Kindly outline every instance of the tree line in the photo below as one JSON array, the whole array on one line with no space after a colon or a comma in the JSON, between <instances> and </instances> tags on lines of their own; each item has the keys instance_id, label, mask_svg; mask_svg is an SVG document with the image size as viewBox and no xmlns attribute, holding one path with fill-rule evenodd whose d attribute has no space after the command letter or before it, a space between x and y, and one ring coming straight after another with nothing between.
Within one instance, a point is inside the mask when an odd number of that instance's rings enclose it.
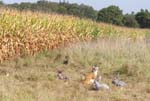
<instances>
[{"instance_id":1,"label":"tree line","mask_svg":"<svg viewBox=\"0 0 150 101\"><path fill-rule=\"evenodd\" d=\"M87 5L81 4L80 5L75 3L69 3L67 0L67 2L64 0L62 1L60 0L59 3L55 2L52 2L44 0L40 0L35 3L25 2L19 3L21 4L16 3L12 4L5 4L1 1L0 0L0 5L6 6L9 7L15 8L21 11L24 10L39 11L47 13L55 12L56 13L68 15L72 15L77 16L81 18L88 18L94 20L98 22L102 22L109 23L122 26L133 27L138 28L136 27L145 28L150 28L150 10L149 12L146 8L145 10L141 9L140 11L136 13L132 12L131 14L123 14L123 11L117 6L112 5L108 7L102 9L98 11L93 9L93 7Z\"/></svg>"}]
</instances>

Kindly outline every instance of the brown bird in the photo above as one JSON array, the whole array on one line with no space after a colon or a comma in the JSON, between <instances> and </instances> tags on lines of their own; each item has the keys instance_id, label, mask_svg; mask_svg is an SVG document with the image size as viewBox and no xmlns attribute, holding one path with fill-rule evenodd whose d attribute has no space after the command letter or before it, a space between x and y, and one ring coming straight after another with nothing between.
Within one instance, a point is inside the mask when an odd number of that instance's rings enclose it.
<instances>
[{"instance_id":1,"label":"brown bird","mask_svg":"<svg viewBox=\"0 0 150 101\"><path fill-rule=\"evenodd\" d=\"M63 64L67 65L69 62L69 57L67 56L65 56L65 58L63 62Z\"/></svg>"}]
</instances>

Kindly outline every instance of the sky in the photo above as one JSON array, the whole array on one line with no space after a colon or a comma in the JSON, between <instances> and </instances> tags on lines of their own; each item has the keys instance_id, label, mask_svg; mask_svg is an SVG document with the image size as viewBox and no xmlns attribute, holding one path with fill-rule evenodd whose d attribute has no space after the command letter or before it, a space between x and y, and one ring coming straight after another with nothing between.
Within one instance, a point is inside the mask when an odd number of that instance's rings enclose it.
<instances>
[{"instance_id":1,"label":"sky","mask_svg":"<svg viewBox=\"0 0 150 101\"><path fill-rule=\"evenodd\" d=\"M82 3L93 7L94 9L99 10L103 8L107 7L111 5L115 5L120 7L121 10L123 10L123 13L131 13L132 11L136 12L141 10L139 9L148 9L150 12L150 0L67 0L71 3L76 3L80 4ZM1 0L5 3L13 3L28 2L36 2L39 0ZM59 0L47 0L50 1L59 2Z\"/></svg>"}]
</instances>

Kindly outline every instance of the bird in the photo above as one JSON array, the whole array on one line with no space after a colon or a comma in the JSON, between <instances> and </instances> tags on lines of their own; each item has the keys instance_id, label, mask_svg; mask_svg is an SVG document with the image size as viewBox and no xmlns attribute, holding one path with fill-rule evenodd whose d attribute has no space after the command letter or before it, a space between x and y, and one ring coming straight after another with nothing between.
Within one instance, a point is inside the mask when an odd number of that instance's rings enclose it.
<instances>
[{"instance_id":1,"label":"bird","mask_svg":"<svg viewBox=\"0 0 150 101\"><path fill-rule=\"evenodd\" d=\"M125 82L120 80L119 77L119 72L116 77L112 80L112 84L114 84L114 85L119 87L123 87L127 85Z\"/></svg>"},{"instance_id":2,"label":"bird","mask_svg":"<svg viewBox=\"0 0 150 101\"><path fill-rule=\"evenodd\" d=\"M95 66L93 66L91 72L86 75L85 74L85 79L83 80L83 84L84 84L88 85L93 83L95 81L93 80L97 78L98 70L99 67Z\"/></svg>"},{"instance_id":3,"label":"bird","mask_svg":"<svg viewBox=\"0 0 150 101\"><path fill-rule=\"evenodd\" d=\"M103 77L100 76L98 77L94 80L94 81L92 85L92 88L95 90L105 89L106 90L110 90L110 87L106 84L101 82L101 78Z\"/></svg>"},{"instance_id":4,"label":"bird","mask_svg":"<svg viewBox=\"0 0 150 101\"><path fill-rule=\"evenodd\" d=\"M69 62L69 57L67 56L65 56L65 58L63 62L63 64L67 65Z\"/></svg>"},{"instance_id":5,"label":"bird","mask_svg":"<svg viewBox=\"0 0 150 101\"><path fill-rule=\"evenodd\" d=\"M61 72L64 72L62 70L58 70L57 73L57 78L61 80L67 81L69 78Z\"/></svg>"}]
</instances>

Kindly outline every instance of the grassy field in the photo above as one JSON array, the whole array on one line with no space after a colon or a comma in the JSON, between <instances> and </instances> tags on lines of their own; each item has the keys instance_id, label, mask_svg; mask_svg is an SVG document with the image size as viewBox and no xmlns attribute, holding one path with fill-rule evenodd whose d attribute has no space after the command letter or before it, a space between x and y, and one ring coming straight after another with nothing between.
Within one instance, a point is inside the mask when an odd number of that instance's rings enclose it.
<instances>
[{"instance_id":1,"label":"grassy field","mask_svg":"<svg viewBox=\"0 0 150 101\"><path fill-rule=\"evenodd\" d=\"M88 42L84 43L84 42L72 45L65 48L54 50L48 52L46 51L39 54L35 56L30 57L18 58L13 61L6 61L1 64L0 72L0 100L7 101L68 101L100 101L98 100L105 101L149 101L150 97L150 51L150 43L145 41L134 41L122 39L106 39L102 38L97 41ZM107 83L110 87L112 91L107 91L103 90L99 91L94 91L82 85L81 80L82 74L89 72L93 64L97 64L100 68L98 74L103 76L102 81ZM121 76L121 79L127 82L128 86L124 88L118 88L111 84L111 81L116 73L119 72ZM69 81L66 82L56 79L56 74L58 69L64 70L64 73L69 77ZM64 66L63 61L65 56L69 56L69 64Z\"/></svg>"},{"instance_id":2,"label":"grassy field","mask_svg":"<svg viewBox=\"0 0 150 101\"><path fill-rule=\"evenodd\" d=\"M44 14L36 12L21 12L14 10L0 8L0 13L0 85L0 100L3 101L101 101L149 101L150 97L150 38L149 40L150 30L148 29L136 29L121 27L116 26L102 23L97 23L93 21L86 19L81 19L71 16L65 16L54 14ZM81 81L82 75L90 71L92 65L96 65L95 64L99 66L99 74L103 77L102 81L107 83L110 87L112 91L107 91L103 90L99 91L94 91L82 85ZM128 86L124 88L118 88L111 84L111 81L118 71L119 72L122 80L127 82ZM58 69L62 69L69 78L69 82L66 82L56 79L56 73ZM64 66L63 62L65 56L69 56L69 64Z\"/></svg>"}]
</instances>

